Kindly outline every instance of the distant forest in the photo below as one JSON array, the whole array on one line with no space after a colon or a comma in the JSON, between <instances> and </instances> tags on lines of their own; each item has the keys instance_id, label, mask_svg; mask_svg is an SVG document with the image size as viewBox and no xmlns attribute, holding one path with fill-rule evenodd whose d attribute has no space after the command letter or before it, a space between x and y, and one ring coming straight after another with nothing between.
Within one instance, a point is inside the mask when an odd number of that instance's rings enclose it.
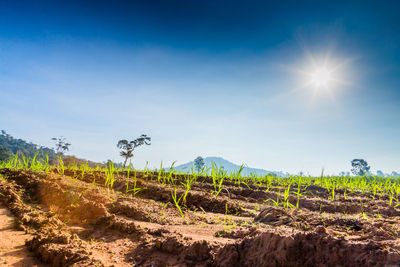
<instances>
[{"instance_id":1,"label":"distant forest","mask_svg":"<svg viewBox=\"0 0 400 267\"><path fill-rule=\"evenodd\" d=\"M37 158L40 159L45 159L47 153L50 160L56 160L56 152L52 149L47 147L39 146L30 142L29 143L24 140L15 138L8 134L3 130L1 130L0 139L0 160L5 160L13 156L18 152L23 154L26 157L33 157L39 151Z\"/></svg>"}]
</instances>

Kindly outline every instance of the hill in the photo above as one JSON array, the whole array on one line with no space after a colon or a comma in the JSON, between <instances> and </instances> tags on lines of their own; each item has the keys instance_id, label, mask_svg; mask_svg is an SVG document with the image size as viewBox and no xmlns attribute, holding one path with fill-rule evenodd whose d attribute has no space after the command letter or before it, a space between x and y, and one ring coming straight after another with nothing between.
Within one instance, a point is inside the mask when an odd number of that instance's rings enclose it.
<instances>
[{"instance_id":1,"label":"hill","mask_svg":"<svg viewBox=\"0 0 400 267\"><path fill-rule=\"evenodd\" d=\"M204 161L206 168L211 168L212 164L213 163L214 163L219 167L223 167L225 171L231 172L240 170L241 165L236 164L229 161L221 157L205 157ZM242 175L246 176L251 174L264 175L270 174L274 174L281 177L285 177L286 175L285 173L278 171L270 171L262 169L247 167L248 166L244 167L241 173ZM194 161L189 162L175 167L173 168L179 171L190 172L192 167L193 165L194 167Z\"/></svg>"},{"instance_id":2,"label":"hill","mask_svg":"<svg viewBox=\"0 0 400 267\"><path fill-rule=\"evenodd\" d=\"M48 154L50 160L56 160L56 154L54 150L50 148L42 146L39 146L30 142L26 142L25 140L15 138L8 134L3 130L2 130L0 134L0 160L4 160L9 158L13 156L16 152L22 153L26 157L33 157L39 151L37 158L42 159L46 158L46 154Z\"/></svg>"}]
</instances>

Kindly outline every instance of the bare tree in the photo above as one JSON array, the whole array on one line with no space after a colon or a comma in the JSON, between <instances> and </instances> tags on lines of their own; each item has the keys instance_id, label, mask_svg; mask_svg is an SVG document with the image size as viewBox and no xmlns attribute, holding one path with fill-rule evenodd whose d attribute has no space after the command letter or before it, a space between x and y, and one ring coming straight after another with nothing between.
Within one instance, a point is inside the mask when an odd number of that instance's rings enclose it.
<instances>
[{"instance_id":1,"label":"bare tree","mask_svg":"<svg viewBox=\"0 0 400 267\"><path fill-rule=\"evenodd\" d=\"M132 157L133 157L133 152L135 148L144 144L149 145L151 145L151 138L144 134L143 133L140 137L132 141L124 140L126 139L120 140L118 141L117 146L119 148L123 150L120 153L121 156L125 158L124 165L123 163L123 168L125 168L127 160Z\"/></svg>"},{"instance_id":2,"label":"bare tree","mask_svg":"<svg viewBox=\"0 0 400 267\"><path fill-rule=\"evenodd\" d=\"M71 144L66 142L66 139L62 136L57 138L52 138L53 141L55 141L55 149L57 153L57 155L62 156L65 151L69 151L69 146L70 148Z\"/></svg>"}]
</instances>

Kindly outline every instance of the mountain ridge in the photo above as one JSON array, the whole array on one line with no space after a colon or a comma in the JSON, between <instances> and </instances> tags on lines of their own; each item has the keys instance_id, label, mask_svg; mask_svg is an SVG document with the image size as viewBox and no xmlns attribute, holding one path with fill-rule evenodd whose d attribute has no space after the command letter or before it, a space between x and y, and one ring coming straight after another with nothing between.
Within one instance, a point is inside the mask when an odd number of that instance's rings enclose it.
<instances>
[{"instance_id":1,"label":"mountain ridge","mask_svg":"<svg viewBox=\"0 0 400 267\"><path fill-rule=\"evenodd\" d=\"M214 163L219 167L223 167L225 171L231 172L236 171L238 171L241 167L241 165L236 164L225 159L221 157L211 156L209 157L202 158L204 159L205 167L207 168L211 168L212 163ZM253 168L246 165L244 165L244 167L241 173L243 176L248 176L252 174L263 175L273 174L282 177L288 176L286 174L280 171L271 171L259 168ZM193 165L193 169L194 167L194 161L190 161L190 162L185 163L174 167L175 170L180 171L186 172L190 172Z\"/></svg>"}]
</instances>

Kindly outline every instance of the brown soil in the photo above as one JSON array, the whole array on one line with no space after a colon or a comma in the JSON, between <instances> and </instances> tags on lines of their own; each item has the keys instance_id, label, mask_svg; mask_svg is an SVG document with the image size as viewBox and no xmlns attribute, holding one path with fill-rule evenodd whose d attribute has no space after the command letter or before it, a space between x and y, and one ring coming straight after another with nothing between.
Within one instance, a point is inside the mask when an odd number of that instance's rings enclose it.
<instances>
[{"instance_id":1,"label":"brown soil","mask_svg":"<svg viewBox=\"0 0 400 267\"><path fill-rule=\"evenodd\" d=\"M27 234L23 231L16 229L15 224L14 216L7 209L4 205L0 203L0 266L13 266L17 267L40 266L47 266L40 262L25 246L25 242L31 238L31 235Z\"/></svg>"},{"instance_id":2,"label":"brown soil","mask_svg":"<svg viewBox=\"0 0 400 267\"><path fill-rule=\"evenodd\" d=\"M142 189L135 195L126 194L126 175L119 173L112 191L104 187L105 175L99 172L83 173L66 170L65 175L38 173L5 169L0 169L0 173L6 180L0 179L0 199L5 208L0 208L0 266L33 266L41 264L56 266L298 266L398 266L400 262L400 209L389 205L384 197L373 199L369 196L356 193L344 195L339 191L334 201L328 200L329 196L325 189L314 185L310 186L298 203L299 209L288 209L272 206L272 201L266 201L284 196L275 189L267 189L253 184L240 187L229 181L224 182L224 190L216 197L212 192L212 180L202 176L192 187L182 208L184 213L183 219L175 206L171 195L173 187L157 183L157 173L138 173L136 186ZM291 193L288 200L292 205L297 205L297 196ZM178 186L177 192L178 198L184 191L183 186ZM133 179L128 182L133 186Z\"/></svg>"}]
</instances>

